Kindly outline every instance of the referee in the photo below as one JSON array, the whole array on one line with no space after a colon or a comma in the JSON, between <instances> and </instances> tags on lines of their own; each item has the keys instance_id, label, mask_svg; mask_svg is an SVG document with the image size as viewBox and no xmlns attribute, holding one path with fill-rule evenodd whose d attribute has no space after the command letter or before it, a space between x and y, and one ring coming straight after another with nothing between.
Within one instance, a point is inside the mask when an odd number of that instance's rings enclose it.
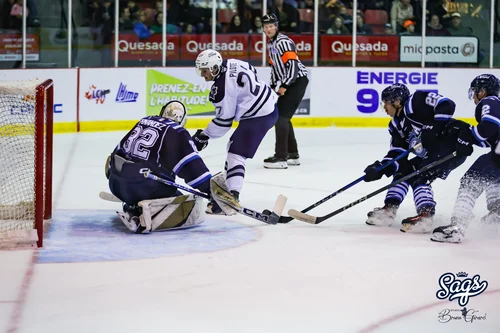
<instances>
[{"instance_id":1,"label":"referee","mask_svg":"<svg viewBox=\"0 0 500 333\"><path fill-rule=\"evenodd\" d=\"M300 165L298 149L291 120L303 97L309 81L307 76L308 74L306 67L301 63L297 55L295 43L290 38L283 34L278 32L278 20L275 14L264 15L262 20L264 31L269 39L267 46L268 61L271 68L271 88L275 91L279 82L277 109L278 107L279 117L275 127L276 138L275 149L275 155L264 160L264 167L272 169L287 169L288 165Z\"/></svg>"}]
</instances>

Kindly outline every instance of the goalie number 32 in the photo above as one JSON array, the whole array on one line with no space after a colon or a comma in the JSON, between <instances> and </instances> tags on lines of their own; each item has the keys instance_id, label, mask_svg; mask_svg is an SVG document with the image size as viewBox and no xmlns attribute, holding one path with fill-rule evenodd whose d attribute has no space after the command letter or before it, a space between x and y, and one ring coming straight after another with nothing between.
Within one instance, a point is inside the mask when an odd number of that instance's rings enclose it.
<instances>
[{"instance_id":1,"label":"goalie number 32","mask_svg":"<svg viewBox=\"0 0 500 333\"><path fill-rule=\"evenodd\" d=\"M129 137L123 145L123 150L127 153L133 156L144 160L148 160L150 154L150 150L148 149L154 146L159 136L157 129L150 127L143 128L141 125L137 125L132 132Z\"/></svg>"}]
</instances>

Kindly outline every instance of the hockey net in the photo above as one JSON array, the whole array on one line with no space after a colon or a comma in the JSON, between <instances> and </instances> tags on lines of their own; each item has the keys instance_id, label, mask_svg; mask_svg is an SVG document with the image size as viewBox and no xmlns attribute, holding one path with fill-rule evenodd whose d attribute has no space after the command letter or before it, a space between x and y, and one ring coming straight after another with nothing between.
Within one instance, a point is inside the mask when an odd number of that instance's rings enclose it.
<instances>
[{"instance_id":1,"label":"hockey net","mask_svg":"<svg viewBox=\"0 0 500 333\"><path fill-rule=\"evenodd\" d=\"M52 194L52 157L53 113L53 84L52 80L41 82L37 80L25 81L0 81L0 249L25 247L43 246L43 220L51 218Z\"/></svg>"}]
</instances>

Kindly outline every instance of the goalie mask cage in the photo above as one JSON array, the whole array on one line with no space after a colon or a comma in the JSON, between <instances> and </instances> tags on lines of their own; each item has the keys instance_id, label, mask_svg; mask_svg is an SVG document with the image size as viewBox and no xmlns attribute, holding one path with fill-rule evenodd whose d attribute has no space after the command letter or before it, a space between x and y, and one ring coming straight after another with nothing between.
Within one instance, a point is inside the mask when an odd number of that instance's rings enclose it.
<instances>
[{"instance_id":1,"label":"goalie mask cage","mask_svg":"<svg viewBox=\"0 0 500 333\"><path fill-rule=\"evenodd\" d=\"M0 81L0 249L15 248L26 246L35 247L43 247L43 221L51 218L52 208L52 174L53 120L53 81L49 79L43 82L37 80L15 81Z\"/></svg>"}]
</instances>

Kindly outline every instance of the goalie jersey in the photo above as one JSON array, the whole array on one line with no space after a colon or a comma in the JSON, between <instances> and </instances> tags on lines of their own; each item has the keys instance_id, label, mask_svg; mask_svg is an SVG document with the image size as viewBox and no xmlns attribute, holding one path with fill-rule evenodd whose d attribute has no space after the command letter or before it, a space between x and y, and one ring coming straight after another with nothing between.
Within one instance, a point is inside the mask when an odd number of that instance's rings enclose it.
<instances>
[{"instance_id":1,"label":"goalie jersey","mask_svg":"<svg viewBox=\"0 0 500 333\"><path fill-rule=\"evenodd\" d=\"M134 170L131 175L123 175L121 176L134 178L135 173L139 173L138 168L150 168L155 174L160 174L172 181L178 176L183 179L188 185L205 193L210 193L210 181L211 175L207 167L198 152L187 130L172 120L158 116L148 116L140 120L123 138L115 149L112 155L117 155L134 164L134 168L129 168L129 170ZM155 181L151 181L148 183L152 186ZM162 184L163 187L169 187Z\"/></svg>"},{"instance_id":2,"label":"goalie jersey","mask_svg":"<svg viewBox=\"0 0 500 333\"><path fill-rule=\"evenodd\" d=\"M383 162L393 159L403 152L409 149L410 136L418 136L424 126L434 126L439 133L444 129L446 125L453 117L455 110L455 103L451 100L433 92L417 91L409 97L402 111L391 120L389 124L389 132L391 136L390 150L384 158ZM395 162L396 172L399 165Z\"/></svg>"},{"instance_id":3,"label":"goalie jersey","mask_svg":"<svg viewBox=\"0 0 500 333\"><path fill-rule=\"evenodd\" d=\"M221 71L216 77L210 92L209 98L215 107L215 117L203 132L210 138L217 138L221 137L227 133L231 127L233 121L242 121L248 119L266 116L274 111L278 96L270 87L268 84L258 79L257 72L253 66L246 62L235 59L228 59L223 61Z\"/></svg>"}]
</instances>

